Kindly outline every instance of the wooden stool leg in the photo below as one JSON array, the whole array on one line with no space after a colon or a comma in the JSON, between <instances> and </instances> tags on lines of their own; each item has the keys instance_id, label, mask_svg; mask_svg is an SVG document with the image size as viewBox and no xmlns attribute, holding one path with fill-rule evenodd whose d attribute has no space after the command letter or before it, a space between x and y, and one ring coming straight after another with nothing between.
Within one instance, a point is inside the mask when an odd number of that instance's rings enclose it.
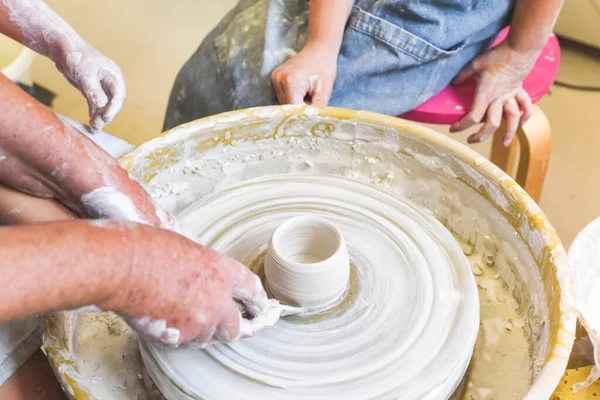
<instances>
[{"instance_id":1,"label":"wooden stool leg","mask_svg":"<svg viewBox=\"0 0 600 400\"><path fill-rule=\"evenodd\" d=\"M504 135L505 127L505 123L503 120L502 124L498 130L493 136L492 141L493 139L490 157L490 161L508 174L513 175L508 171L509 163L510 148L506 148L503 144Z\"/></svg>"},{"instance_id":2,"label":"wooden stool leg","mask_svg":"<svg viewBox=\"0 0 600 400\"><path fill-rule=\"evenodd\" d=\"M517 134L521 148L521 153L518 166L516 180L535 201L539 202L548 166L551 153L552 141L551 128L548 120L544 113L538 106L534 106L531 118L522 126L518 129Z\"/></svg>"},{"instance_id":3,"label":"wooden stool leg","mask_svg":"<svg viewBox=\"0 0 600 400\"><path fill-rule=\"evenodd\" d=\"M548 120L541 109L535 105L530 119L522 126L517 129L518 146L515 142L508 150L502 145L504 124L494 136L490 160L496 165L511 175L512 160L520 150L516 174L516 180L535 201L539 203L551 152L551 130Z\"/></svg>"}]
</instances>

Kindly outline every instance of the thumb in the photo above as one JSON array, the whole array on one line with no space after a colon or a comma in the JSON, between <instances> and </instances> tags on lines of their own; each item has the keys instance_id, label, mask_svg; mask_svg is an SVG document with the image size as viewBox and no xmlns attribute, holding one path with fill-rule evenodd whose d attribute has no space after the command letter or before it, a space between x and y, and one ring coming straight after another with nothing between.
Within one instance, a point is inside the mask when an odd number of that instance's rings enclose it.
<instances>
[{"instance_id":1,"label":"thumb","mask_svg":"<svg viewBox=\"0 0 600 400\"><path fill-rule=\"evenodd\" d=\"M272 80L275 93L280 104L284 105L287 104L300 104L304 103L304 98L309 90L308 85L301 81L300 82L298 77L290 74L280 73L276 70L272 75Z\"/></svg>"},{"instance_id":2,"label":"thumb","mask_svg":"<svg viewBox=\"0 0 600 400\"><path fill-rule=\"evenodd\" d=\"M92 105L96 108L102 108L108 104L108 98L101 85L100 81L92 77L86 77L82 82L80 89L88 101Z\"/></svg>"},{"instance_id":3,"label":"thumb","mask_svg":"<svg viewBox=\"0 0 600 400\"><path fill-rule=\"evenodd\" d=\"M331 95L332 89L332 85L328 84L324 84L323 80L317 75L312 75L309 79L310 90L309 93L311 97L311 104L315 106L327 106Z\"/></svg>"},{"instance_id":4,"label":"thumb","mask_svg":"<svg viewBox=\"0 0 600 400\"><path fill-rule=\"evenodd\" d=\"M477 72L473 62L471 62L461 70L457 75L452 82L455 85L461 85Z\"/></svg>"},{"instance_id":5,"label":"thumb","mask_svg":"<svg viewBox=\"0 0 600 400\"><path fill-rule=\"evenodd\" d=\"M285 94L285 104L290 104L294 105L299 104L303 104L304 102L304 98L306 94L306 91L301 89L297 87L288 87Z\"/></svg>"}]
</instances>

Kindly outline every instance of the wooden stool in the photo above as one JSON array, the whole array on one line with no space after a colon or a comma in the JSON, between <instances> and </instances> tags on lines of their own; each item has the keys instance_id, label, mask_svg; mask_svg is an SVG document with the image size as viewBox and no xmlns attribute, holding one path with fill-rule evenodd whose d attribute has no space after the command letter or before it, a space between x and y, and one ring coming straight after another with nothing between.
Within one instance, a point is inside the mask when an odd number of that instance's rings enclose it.
<instances>
[{"instance_id":1,"label":"wooden stool","mask_svg":"<svg viewBox=\"0 0 600 400\"><path fill-rule=\"evenodd\" d=\"M533 114L529 121L517 129L517 139L508 150L502 144L505 126L501 126L494 136L490 160L514 178L528 193L535 201L539 202L551 151L551 132L549 122L539 106L534 106ZM476 83L473 79L460 86L450 85L435 96L415 109L400 116L409 120L432 124L449 125L458 121L469 111L474 98ZM528 93L534 103L540 100L549 90L558 72L560 61L560 46L556 37L553 33L542 51L531 72L523 83L523 87ZM499 35L494 44L494 47L504 40L508 34L509 28L505 28Z\"/></svg>"}]
</instances>

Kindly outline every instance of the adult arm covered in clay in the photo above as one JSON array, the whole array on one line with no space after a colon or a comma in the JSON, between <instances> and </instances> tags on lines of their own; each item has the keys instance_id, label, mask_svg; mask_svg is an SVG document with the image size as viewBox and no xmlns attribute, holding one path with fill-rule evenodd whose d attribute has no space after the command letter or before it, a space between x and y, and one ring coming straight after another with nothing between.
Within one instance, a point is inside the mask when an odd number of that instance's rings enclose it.
<instances>
[{"instance_id":1,"label":"adult arm covered in clay","mask_svg":"<svg viewBox=\"0 0 600 400\"><path fill-rule=\"evenodd\" d=\"M81 91L88 103L90 118L90 127L95 131L99 131L116 116L124 102L126 94L124 79L120 69L114 62L103 55L79 36L75 30L45 4L43 0L0 0L0 32L16 40L40 54L48 57L56 64L57 68L67 79L74 86Z\"/></svg>"},{"instance_id":2,"label":"adult arm covered in clay","mask_svg":"<svg viewBox=\"0 0 600 400\"><path fill-rule=\"evenodd\" d=\"M166 223L171 218L165 214L158 215L152 200L137 182L133 181L112 157L71 126L62 122L55 114L0 74L0 148L0 183L39 197L56 199L76 215L82 217L127 219L157 225L161 223L161 215Z\"/></svg>"},{"instance_id":3,"label":"adult arm covered in clay","mask_svg":"<svg viewBox=\"0 0 600 400\"><path fill-rule=\"evenodd\" d=\"M234 340L275 324L282 311L277 302L268 300L259 279L244 266L215 252L200 246L175 233L149 226L153 225L173 228L173 221L167 213L158 211L149 195L106 153L85 136L61 121L54 114L0 74L0 150L0 212L4 223L18 224L84 218L105 218L134 221L140 223L96 222L76 221L0 229L3 262L0 267L6 288L15 287L1 294L0 322L34 313L94 304L104 309L114 310L129 318L129 323L140 332L169 345L177 345L190 341L205 344L212 340ZM113 289L105 299L97 296L105 291L95 278L113 280ZM243 319L234 299L240 300L253 320Z\"/></svg>"},{"instance_id":4,"label":"adult arm covered in clay","mask_svg":"<svg viewBox=\"0 0 600 400\"><path fill-rule=\"evenodd\" d=\"M131 222L78 220L0 228L0 251L4 260L0 265L3 287L0 297L0 323L38 313L77 308L94 304L101 309L114 311L129 318L129 323L143 333L168 345L192 342L205 344L213 340L228 342L239 338L246 332L254 332L254 326L262 321L242 319L235 299L245 303L250 311L258 311L269 303L258 278L244 266L209 249L203 247L173 232ZM271 312L278 312L275 306Z\"/></svg>"},{"instance_id":5,"label":"adult arm covered in clay","mask_svg":"<svg viewBox=\"0 0 600 400\"><path fill-rule=\"evenodd\" d=\"M473 105L468 114L450 128L454 132L464 130L480 122L485 122L479 131L469 137L469 143L481 142L495 132L504 116L508 125L503 143L508 147L515 135L519 123L528 120L532 110L531 100L522 87L522 83L531 70L550 34L558 16L563 0L517 0L509 34L506 41L476 58L461 71L454 81L459 84L474 75L479 79ZM282 104L302 104L308 96L314 105L323 106L328 104L336 76L336 65L346 22L354 1L313 0L310 5L309 18L309 30L306 43L300 52L276 69L271 76L278 101Z\"/></svg>"}]
</instances>

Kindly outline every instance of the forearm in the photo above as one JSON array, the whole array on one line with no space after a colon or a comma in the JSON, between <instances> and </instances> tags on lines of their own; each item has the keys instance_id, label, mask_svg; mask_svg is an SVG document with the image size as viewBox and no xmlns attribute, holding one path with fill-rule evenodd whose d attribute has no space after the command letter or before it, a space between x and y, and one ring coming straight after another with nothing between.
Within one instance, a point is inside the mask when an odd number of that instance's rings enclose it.
<instances>
[{"instance_id":1,"label":"forearm","mask_svg":"<svg viewBox=\"0 0 600 400\"><path fill-rule=\"evenodd\" d=\"M123 284L128 277L135 259L135 227L118 230L99 227L88 221L71 221L9 228L0 228L0 253L2 257L0 268L2 287L0 294L0 323L38 313L45 313L57 310L72 309L93 304L101 304L112 294L115 288Z\"/></svg>"},{"instance_id":2,"label":"forearm","mask_svg":"<svg viewBox=\"0 0 600 400\"><path fill-rule=\"evenodd\" d=\"M91 46L64 20L58 15L42 0L0 0L0 33L4 33L35 51L51 59L55 64L57 68L74 87L81 91L88 103L90 119L90 128L94 131L100 131L107 123L111 122L122 107L126 96L126 90L123 76L119 66Z\"/></svg>"},{"instance_id":3,"label":"forearm","mask_svg":"<svg viewBox=\"0 0 600 400\"><path fill-rule=\"evenodd\" d=\"M81 135L73 128L64 124L56 115L43 105L35 100L5 77L0 75L0 115L11 116L0 120L0 156L5 157L0 165L0 177L6 179L12 186L32 192L37 195L42 193L35 193L35 188L21 188L11 182L12 169L19 160L27 159L29 165L42 175L39 179L46 185L53 187L57 184L52 178L62 172L69 174L68 169L84 168L86 177L97 186L101 177L98 176L101 171L94 171L95 163L94 159L100 158L111 163L115 163L103 156L93 143ZM87 165L78 166L68 162L78 158L84 159L88 152L91 157Z\"/></svg>"},{"instance_id":4,"label":"forearm","mask_svg":"<svg viewBox=\"0 0 600 400\"><path fill-rule=\"evenodd\" d=\"M557 19L564 0L517 0L508 38L507 39L509 45L515 50L522 52L539 52L546 43L552 31Z\"/></svg>"},{"instance_id":5,"label":"forearm","mask_svg":"<svg viewBox=\"0 0 600 400\"><path fill-rule=\"evenodd\" d=\"M86 169L86 179L97 182L106 173L105 168L98 170L97 167L102 163L107 163L116 167L117 162L74 128L65 124L49 109L34 99L5 77L0 74L0 115L11 116L0 120L0 151L22 158L33 159L38 170L48 176L52 176L52 172L70 161L88 158L88 165L81 165L77 167Z\"/></svg>"},{"instance_id":6,"label":"forearm","mask_svg":"<svg viewBox=\"0 0 600 400\"><path fill-rule=\"evenodd\" d=\"M10 21L9 11L5 4L3 0L0 0L0 33L9 37L21 43L22 43L23 39L22 35L15 24Z\"/></svg>"},{"instance_id":7,"label":"forearm","mask_svg":"<svg viewBox=\"0 0 600 400\"><path fill-rule=\"evenodd\" d=\"M42 197L52 197L52 194L60 194L59 200L75 199L75 206L86 207L81 202L82 196L100 188L107 188L128 197L139 214L139 218L123 215L104 215L101 210L87 215L95 217L107 217L140 220L156 225L160 223L152 200L140 185L130 179L127 174L112 157L71 126L63 123L53 112L32 98L0 73L0 114L11 118L0 118L0 182L17 189Z\"/></svg>"},{"instance_id":8,"label":"forearm","mask_svg":"<svg viewBox=\"0 0 600 400\"><path fill-rule=\"evenodd\" d=\"M308 36L305 47L319 46L328 48L337 54L341 46L345 26L354 2L353 0L310 0Z\"/></svg>"},{"instance_id":9,"label":"forearm","mask_svg":"<svg viewBox=\"0 0 600 400\"><path fill-rule=\"evenodd\" d=\"M54 60L59 58L78 42L82 40L75 30L58 15L42 0L0 0L0 32L20 42L35 51Z\"/></svg>"}]
</instances>

